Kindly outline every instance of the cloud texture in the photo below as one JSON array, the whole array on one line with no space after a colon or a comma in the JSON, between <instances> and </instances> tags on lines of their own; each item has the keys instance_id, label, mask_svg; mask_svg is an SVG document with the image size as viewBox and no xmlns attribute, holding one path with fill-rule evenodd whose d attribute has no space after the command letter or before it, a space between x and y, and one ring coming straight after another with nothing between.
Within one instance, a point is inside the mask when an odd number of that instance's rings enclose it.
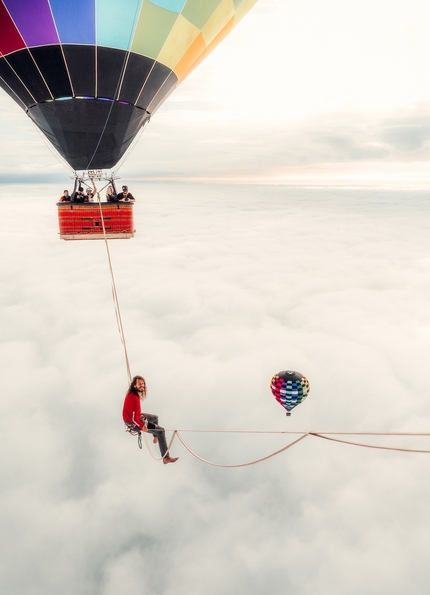
<instances>
[{"instance_id":1,"label":"cloud texture","mask_svg":"<svg viewBox=\"0 0 430 595\"><path fill-rule=\"evenodd\" d=\"M408 455L353 448L308 438L288 452L261 465L233 471L204 466L176 443L173 449L180 462L164 468L123 432L120 413L127 380L113 311L105 252L101 242L59 242L54 202L62 186L1 187L0 197L5 213L1 225L1 434L1 591L15 595L91 594L112 595L125 591L162 594L259 594L268 589L276 595L316 593L425 594L428 586L428 498L427 455ZM136 239L110 243L133 373L144 373L150 386L146 410L158 413L167 429L209 429L426 431L429 425L427 353L430 339L428 306L429 284L428 196L415 192L298 189L275 186L134 184ZM262 456L286 444L285 436L183 434L190 446L207 459L222 463L240 463ZM303 372L312 383L309 398L287 419L267 388L272 374L289 367ZM400 444L426 448L424 442L403 439Z\"/></svg>"}]
</instances>

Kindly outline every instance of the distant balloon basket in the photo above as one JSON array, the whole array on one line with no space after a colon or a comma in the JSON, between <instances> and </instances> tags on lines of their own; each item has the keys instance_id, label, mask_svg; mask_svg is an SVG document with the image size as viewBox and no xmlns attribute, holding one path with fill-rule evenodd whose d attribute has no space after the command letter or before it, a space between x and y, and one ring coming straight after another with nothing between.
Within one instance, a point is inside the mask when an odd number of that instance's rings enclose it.
<instances>
[{"instance_id":1,"label":"distant balloon basket","mask_svg":"<svg viewBox=\"0 0 430 595\"><path fill-rule=\"evenodd\" d=\"M301 403L307 396L310 390L310 385L308 380L301 373L289 370L280 372L273 377L270 384L271 390L276 399L287 411L286 415L290 417L292 409Z\"/></svg>"}]
</instances>

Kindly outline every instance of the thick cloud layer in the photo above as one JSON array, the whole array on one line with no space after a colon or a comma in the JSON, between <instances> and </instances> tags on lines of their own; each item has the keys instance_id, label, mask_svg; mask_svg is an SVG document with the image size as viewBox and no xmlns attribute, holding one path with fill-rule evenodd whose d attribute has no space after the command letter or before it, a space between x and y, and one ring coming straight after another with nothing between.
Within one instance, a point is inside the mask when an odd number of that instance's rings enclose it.
<instances>
[{"instance_id":1,"label":"thick cloud layer","mask_svg":"<svg viewBox=\"0 0 430 595\"><path fill-rule=\"evenodd\" d=\"M3 186L0 193L3 209L1 241L1 434L1 591L15 595L94 594L107 595L135 591L167 595L293 593L402 595L412 589L418 595L428 592L428 503L427 455L409 455L343 446L310 437L289 451L259 466L235 470L210 468L193 458L177 441L172 448L180 462L166 467L155 461L123 432L120 413L127 380L113 309L103 242L61 242L58 238L54 201L63 186ZM428 196L414 192L299 189L274 186L134 184L136 239L110 243L133 373L144 373L150 386L146 409L157 413L168 429L345 430L428 431L429 264ZM183 433L186 440L201 456L221 464L241 463L266 454L288 443L285 436ZM301 370L311 381L311 394L288 420L267 387L272 374L287 368ZM374 442L428 448L425 441L391 438Z\"/></svg>"}]
</instances>

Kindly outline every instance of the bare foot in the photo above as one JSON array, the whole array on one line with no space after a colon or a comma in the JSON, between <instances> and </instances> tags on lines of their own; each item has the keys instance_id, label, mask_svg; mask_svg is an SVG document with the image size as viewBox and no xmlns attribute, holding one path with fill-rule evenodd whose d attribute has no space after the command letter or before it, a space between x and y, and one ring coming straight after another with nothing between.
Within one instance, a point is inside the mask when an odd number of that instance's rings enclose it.
<instances>
[{"instance_id":1,"label":"bare foot","mask_svg":"<svg viewBox=\"0 0 430 595\"><path fill-rule=\"evenodd\" d=\"M168 456L168 457L163 458L163 463L165 464L174 463L179 459L177 458L173 458Z\"/></svg>"},{"instance_id":2,"label":"bare foot","mask_svg":"<svg viewBox=\"0 0 430 595\"><path fill-rule=\"evenodd\" d=\"M158 443L158 439L155 435L153 438L153 443L156 444Z\"/></svg>"}]
</instances>

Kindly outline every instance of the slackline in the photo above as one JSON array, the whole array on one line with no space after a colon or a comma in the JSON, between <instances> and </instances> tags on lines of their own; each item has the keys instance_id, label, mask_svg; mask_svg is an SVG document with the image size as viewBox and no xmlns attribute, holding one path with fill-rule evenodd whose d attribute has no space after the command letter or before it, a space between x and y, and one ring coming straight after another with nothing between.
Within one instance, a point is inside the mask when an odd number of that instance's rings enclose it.
<instances>
[{"instance_id":1,"label":"slackline","mask_svg":"<svg viewBox=\"0 0 430 595\"><path fill-rule=\"evenodd\" d=\"M430 450L405 448L394 446L385 446L342 439L334 436L387 436L430 437L430 432L323 432L310 431L306 432L294 431L269 431L247 430L173 430L171 439L168 446L168 452L176 437L190 454L205 464L222 468L237 468L255 465L278 455L294 446L309 436L332 441L343 444L368 448L409 453L421 453L430 454ZM246 434L260 434L299 435L299 437L280 449L261 458L249 462L230 465L220 464L206 460L194 451L187 443L184 439L181 433L193 433ZM153 455L152 451L146 439L146 432L142 432L148 450L154 460L162 460Z\"/></svg>"}]
</instances>

